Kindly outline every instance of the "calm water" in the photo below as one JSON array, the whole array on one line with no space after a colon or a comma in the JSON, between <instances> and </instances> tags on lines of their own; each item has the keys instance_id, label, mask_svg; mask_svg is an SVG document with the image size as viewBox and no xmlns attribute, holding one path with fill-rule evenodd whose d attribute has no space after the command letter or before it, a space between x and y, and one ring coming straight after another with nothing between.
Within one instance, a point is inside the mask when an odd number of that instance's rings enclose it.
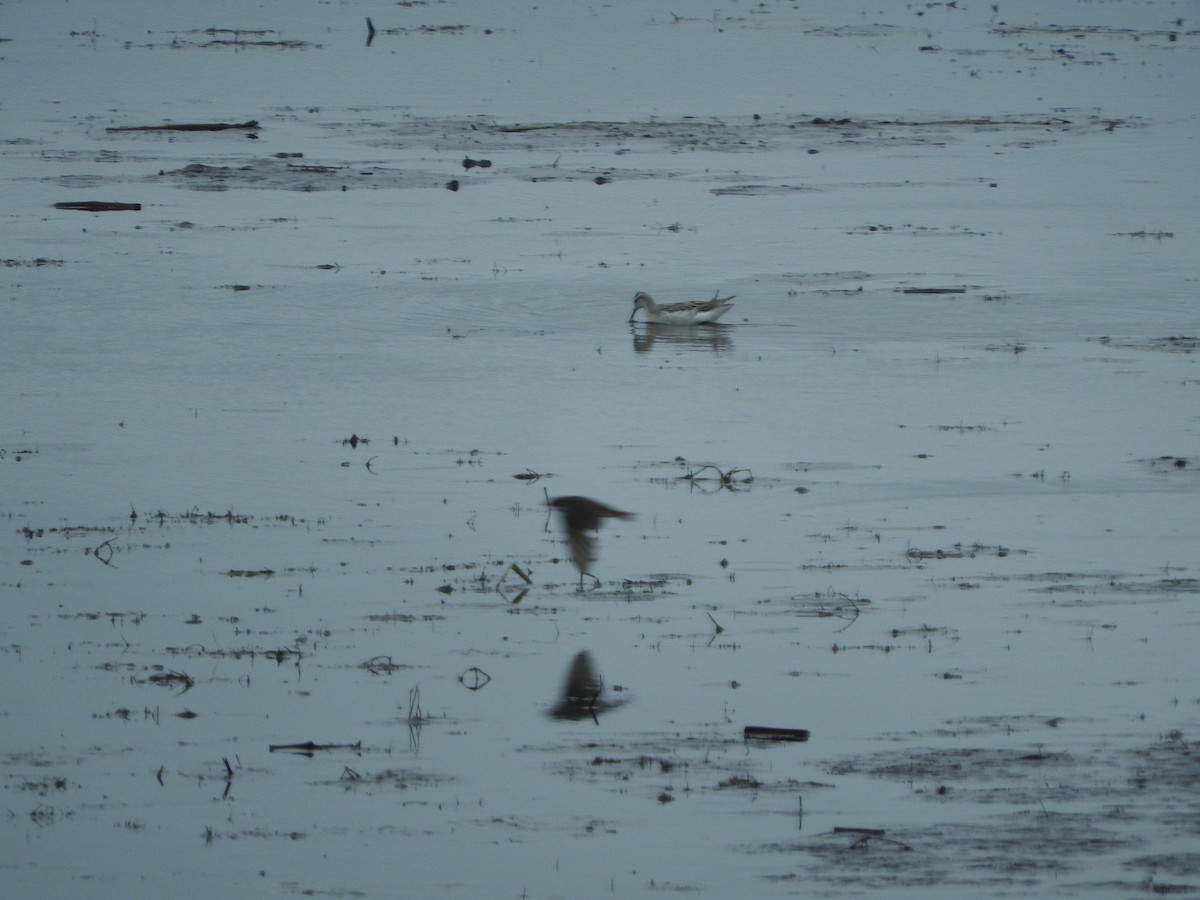
<instances>
[{"instance_id":1,"label":"calm water","mask_svg":"<svg viewBox=\"0 0 1200 900\"><path fill-rule=\"evenodd\" d=\"M456 3L368 11L379 33L367 49L363 10L316 5L169 11L72 3L5 7L6 141L0 152L6 195L0 375L0 557L4 880L13 896L157 896L186 882L204 893L378 896L887 895L1098 895L1195 885L1196 597L1196 173L1182 164L1195 140L1196 35L1172 3L869 11L781 5L696 11L630 4L558 12ZM600 531L598 560L582 591L545 497L586 494L638 515ZM664 302L705 297L738 295L722 328L669 330L626 324L636 289ZM570 662L588 649L606 688L596 719L552 718ZM106 127L252 119L262 132L108 132ZM810 729L806 744L745 744L746 724ZM61 212L56 201L139 201L140 212ZM312 741L311 755L270 749Z\"/></svg>"}]
</instances>

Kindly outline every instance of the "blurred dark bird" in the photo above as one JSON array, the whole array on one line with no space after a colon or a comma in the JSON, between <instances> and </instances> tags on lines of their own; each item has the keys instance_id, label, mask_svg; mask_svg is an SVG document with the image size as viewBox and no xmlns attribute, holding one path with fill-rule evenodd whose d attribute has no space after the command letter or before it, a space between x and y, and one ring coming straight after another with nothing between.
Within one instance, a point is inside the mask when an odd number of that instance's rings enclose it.
<instances>
[{"instance_id":1,"label":"blurred dark bird","mask_svg":"<svg viewBox=\"0 0 1200 900\"><path fill-rule=\"evenodd\" d=\"M591 574L590 567L595 558L595 539L589 532L598 532L603 518L615 518L626 519L633 518L633 514L616 509L582 496L564 496L549 500L550 505L561 512L573 563L580 572L580 588L582 588L584 574Z\"/></svg>"}]
</instances>

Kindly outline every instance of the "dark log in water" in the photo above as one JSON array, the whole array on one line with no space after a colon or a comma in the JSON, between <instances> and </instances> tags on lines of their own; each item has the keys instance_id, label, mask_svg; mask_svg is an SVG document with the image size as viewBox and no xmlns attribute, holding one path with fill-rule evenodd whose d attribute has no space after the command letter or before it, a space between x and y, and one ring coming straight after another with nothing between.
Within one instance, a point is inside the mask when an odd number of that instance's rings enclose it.
<instances>
[{"instance_id":1,"label":"dark log in water","mask_svg":"<svg viewBox=\"0 0 1200 900\"><path fill-rule=\"evenodd\" d=\"M810 734L809 730L760 726L745 726L744 731L744 739L803 742L809 739Z\"/></svg>"},{"instance_id":2,"label":"dark log in water","mask_svg":"<svg viewBox=\"0 0 1200 900\"><path fill-rule=\"evenodd\" d=\"M259 130L260 126L256 119L242 123L188 123L139 126L107 127L106 133L137 131L218 131L238 129L245 130Z\"/></svg>"},{"instance_id":3,"label":"dark log in water","mask_svg":"<svg viewBox=\"0 0 1200 900\"><path fill-rule=\"evenodd\" d=\"M111 211L139 211L143 206L139 203L130 203L95 201L67 201L54 203L55 209L72 210L78 210L94 212Z\"/></svg>"}]
</instances>

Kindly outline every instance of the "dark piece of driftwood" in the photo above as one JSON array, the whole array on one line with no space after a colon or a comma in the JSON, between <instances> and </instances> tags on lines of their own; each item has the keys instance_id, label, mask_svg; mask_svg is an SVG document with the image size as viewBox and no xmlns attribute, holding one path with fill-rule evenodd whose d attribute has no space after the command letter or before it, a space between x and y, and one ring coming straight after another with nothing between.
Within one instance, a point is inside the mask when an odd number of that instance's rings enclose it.
<instances>
[{"instance_id":1,"label":"dark piece of driftwood","mask_svg":"<svg viewBox=\"0 0 1200 900\"><path fill-rule=\"evenodd\" d=\"M139 203L131 203L96 201L67 201L54 203L55 209L87 211L91 212L114 211L139 211L143 206Z\"/></svg>"},{"instance_id":2,"label":"dark piece of driftwood","mask_svg":"<svg viewBox=\"0 0 1200 900\"><path fill-rule=\"evenodd\" d=\"M931 288L906 288L901 291L905 294L926 294L930 295L951 294L962 294L966 293L965 288Z\"/></svg>"},{"instance_id":3,"label":"dark piece of driftwood","mask_svg":"<svg viewBox=\"0 0 1200 900\"><path fill-rule=\"evenodd\" d=\"M243 123L189 123L137 126L108 127L105 132L154 131L218 131L238 129L247 130L257 130L261 127L256 119Z\"/></svg>"},{"instance_id":4,"label":"dark piece of driftwood","mask_svg":"<svg viewBox=\"0 0 1200 900\"><path fill-rule=\"evenodd\" d=\"M350 744L318 744L311 741L301 743L269 745L269 752L288 751L307 753L312 753L316 751L343 750L361 751L361 741Z\"/></svg>"},{"instance_id":5,"label":"dark piece of driftwood","mask_svg":"<svg viewBox=\"0 0 1200 900\"><path fill-rule=\"evenodd\" d=\"M802 742L809 740L810 732L805 729L796 729L761 726L745 726L744 731L744 739Z\"/></svg>"}]
</instances>

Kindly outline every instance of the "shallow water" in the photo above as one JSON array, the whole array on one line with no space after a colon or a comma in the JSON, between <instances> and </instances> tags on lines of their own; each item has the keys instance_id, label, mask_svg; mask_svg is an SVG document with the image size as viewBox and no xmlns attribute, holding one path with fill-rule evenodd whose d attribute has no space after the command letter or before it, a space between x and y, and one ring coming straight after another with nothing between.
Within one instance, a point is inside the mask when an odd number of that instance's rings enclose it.
<instances>
[{"instance_id":1,"label":"shallow water","mask_svg":"<svg viewBox=\"0 0 1200 900\"><path fill-rule=\"evenodd\" d=\"M1069 3L972 9L938 6L845 15L840 6L770 4L695 12L632 3L554 11L447 2L368 11L379 33L367 48L363 11L319 5L161 11L154 6L8 5L2 66L24 90L5 100L3 326L0 336L1 755L7 821L0 833L7 896L158 896L187 882L197 893L458 896L744 895L1115 896L1200 887L1195 841L1197 384L1195 112L1198 36L1182 6ZM638 515L602 528L594 577L579 582L545 498L581 493ZM738 295L721 327L673 330L626 322L637 289L666 302L713 295ZM589 650L605 686L595 717L553 718L572 659ZM253 119L261 132L106 132L109 127ZM808 743L743 742L745 725L809 729ZM56 211L56 201L141 202L139 212Z\"/></svg>"}]
</instances>

